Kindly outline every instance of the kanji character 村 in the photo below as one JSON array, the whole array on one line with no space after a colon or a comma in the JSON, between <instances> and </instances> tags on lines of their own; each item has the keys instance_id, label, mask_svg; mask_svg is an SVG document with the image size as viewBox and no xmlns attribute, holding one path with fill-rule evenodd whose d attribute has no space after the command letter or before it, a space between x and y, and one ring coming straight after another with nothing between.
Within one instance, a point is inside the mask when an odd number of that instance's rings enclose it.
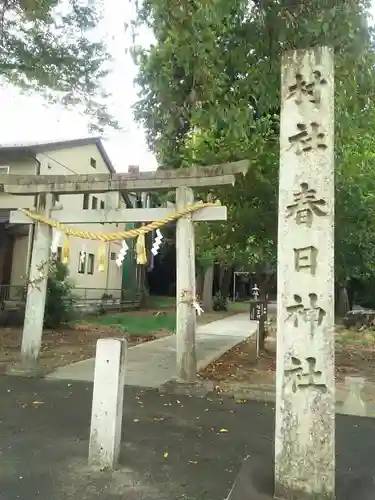
<instances>
[{"instance_id":1,"label":"kanji character \u6751","mask_svg":"<svg viewBox=\"0 0 375 500\"><path fill-rule=\"evenodd\" d=\"M295 97L295 101L298 105L302 103L304 99L315 104L319 104L321 100L321 90L322 86L327 84L327 80L323 78L319 70L315 70L313 73L313 81L309 82L306 81L300 73L296 74L296 83L288 87L288 92L287 99Z\"/></svg>"}]
</instances>

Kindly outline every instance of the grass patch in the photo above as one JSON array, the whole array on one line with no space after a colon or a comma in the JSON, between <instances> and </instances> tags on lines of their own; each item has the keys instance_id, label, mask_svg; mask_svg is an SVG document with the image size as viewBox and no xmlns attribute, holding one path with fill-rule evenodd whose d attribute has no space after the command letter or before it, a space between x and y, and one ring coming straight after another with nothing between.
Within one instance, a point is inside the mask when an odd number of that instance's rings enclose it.
<instances>
[{"instance_id":1,"label":"grass patch","mask_svg":"<svg viewBox=\"0 0 375 500\"><path fill-rule=\"evenodd\" d=\"M108 315L102 316L93 320L94 323L108 326L112 326L125 333L128 333L134 335L152 335L155 331L165 330L171 332L175 331L176 318L174 314L148 315L128 315Z\"/></svg>"},{"instance_id":2,"label":"grass patch","mask_svg":"<svg viewBox=\"0 0 375 500\"><path fill-rule=\"evenodd\" d=\"M176 298L174 297L160 296L149 296L147 300L148 300L148 307L158 309L163 308L175 308L176 302Z\"/></svg>"},{"instance_id":3,"label":"grass patch","mask_svg":"<svg viewBox=\"0 0 375 500\"><path fill-rule=\"evenodd\" d=\"M241 313L243 310L247 310L250 311L250 304L247 302L243 302L237 301L235 302L229 302L229 308L231 308L235 310L241 310Z\"/></svg>"},{"instance_id":4,"label":"grass patch","mask_svg":"<svg viewBox=\"0 0 375 500\"><path fill-rule=\"evenodd\" d=\"M375 348L375 331L371 328L365 328L362 330L350 329L346 329L342 327L338 327L336 331L336 345L340 347L353 348L362 348L360 347Z\"/></svg>"}]
</instances>

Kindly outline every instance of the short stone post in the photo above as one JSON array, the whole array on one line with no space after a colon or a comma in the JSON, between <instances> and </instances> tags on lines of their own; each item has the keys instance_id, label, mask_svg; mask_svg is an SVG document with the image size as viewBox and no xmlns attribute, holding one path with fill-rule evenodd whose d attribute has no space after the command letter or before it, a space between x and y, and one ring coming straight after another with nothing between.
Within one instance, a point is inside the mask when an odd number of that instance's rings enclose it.
<instances>
[{"instance_id":1,"label":"short stone post","mask_svg":"<svg viewBox=\"0 0 375 500\"><path fill-rule=\"evenodd\" d=\"M48 273L52 239L52 231L51 227L45 224L36 222L35 229L28 286L21 349L21 366L15 369L16 372L18 369L28 371L38 370L38 360L41 348L46 298ZM39 200L38 210L44 213L46 217L50 217L50 211L52 207L52 195L48 194L46 196L40 195Z\"/></svg>"},{"instance_id":2,"label":"short stone post","mask_svg":"<svg viewBox=\"0 0 375 500\"><path fill-rule=\"evenodd\" d=\"M361 377L351 377L347 376L345 379L345 385L348 390L347 397L343 404L342 411L344 414L353 415L363 416L367 416L367 409L366 404L361 397L361 393L365 385L365 379Z\"/></svg>"},{"instance_id":3,"label":"short stone post","mask_svg":"<svg viewBox=\"0 0 375 500\"><path fill-rule=\"evenodd\" d=\"M281 98L278 256L276 422L275 447L275 498L288 500L292 498L333 500L335 496L335 408L334 347L334 68L333 53L329 48L318 48L285 53L282 62L282 79Z\"/></svg>"},{"instance_id":4,"label":"short stone post","mask_svg":"<svg viewBox=\"0 0 375 500\"><path fill-rule=\"evenodd\" d=\"M177 220L176 229L176 261L177 273L176 296L177 317L176 324L176 334L177 378L178 382L193 383L196 381L196 376L197 368L195 339L196 331L196 311L192 304L192 300L195 300L196 293L195 270L195 246L194 223L190 214ZM180 187L176 189L176 209L179 211L194 203L194 195L192 189L187 187Z\"/></svg>"},{"instance_id":5,"label":"short stone post","mask_svg":"<svg viewBox=\"0 0 375 500\"><path fill-rule=\"evenodd\" d=\"M127 344L125 339L115 339L100 339L97 343L95 365L92 410L89 449L89 465L99 467L103 469L113 469L117 464L120 452L123 406L123 399L125 379L125 364Z\"/></svg>"}]
</instances>

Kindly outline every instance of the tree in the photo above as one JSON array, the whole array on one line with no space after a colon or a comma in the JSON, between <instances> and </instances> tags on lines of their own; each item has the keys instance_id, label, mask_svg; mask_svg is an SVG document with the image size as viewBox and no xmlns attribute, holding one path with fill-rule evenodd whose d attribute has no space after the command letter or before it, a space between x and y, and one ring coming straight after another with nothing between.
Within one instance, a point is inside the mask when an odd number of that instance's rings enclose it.
<instances>
[{"instance_id":1,"label":"tree","mask_svg":"<svg viewBox=\"0 0 375 500\"><path fill-rule=\"evenodd\" d=\"M74 286L70 279L69 279L67 266L58 261L51 261L49 268L47 287L46 303L44 321L44 326L48 328L55 328L67 323L72 318L74 299L72 291Z\"/></svg>"},{"instance_id":2,"label":"tree","mask_svg":"<svg viewBox=\"0 0 375 500\"><path fill-rule=\"evenodd\" d=\"M148 24L154 31L156 42L149 50L135 50L139 71L140 98L136 107L136 118L146 127L150 147L154 150L160 163L170 167L179 168L195 163L206 164L247 158L251 160L249 175L232 189L216 189L210 195L228 206L228 224L204 225L199 227L198 253L207 263L216 261L243 266L273 266L276 260L276 245L278 146L279 82L281 55L284 50L320 45L331 45L335 51L336 73L336 153L337 186L336 235L336 276L341 287L353 276L367 277L374 274L375 229L372 222L375 205L375 188L371 173L375 111L371 103L375 97L375 82L373 76L375 61L372 33L367 24L370 2L366 0L323 0L311 1L270 0L266 2L238 0L231 2L216 0L175 3L171 0L146 0L139 12L139 22ZM357 236L355 221L360 215L360 241Z\"/></svg>"},{"instance_id":3,"label":"tree","mask_svg":"<svg viewBox=\"0 0 375 500\"><path fill-rule=\"evenodd\" d=\"M93 128L101 128L105 125L119 126L109 115L105 102L107 95L102 88L102 82L108 71L105 64L111 59L102 42L94 40L92 31L97 25L101 18L99 10L92 0L68 0L64 2L57 0L2 0L0 7L0 78L3 82L15 85L24 90L38 92L53 102L60 102L66 105L83 105L86 113L96 119Z\"/></svg>"}]
</instances>

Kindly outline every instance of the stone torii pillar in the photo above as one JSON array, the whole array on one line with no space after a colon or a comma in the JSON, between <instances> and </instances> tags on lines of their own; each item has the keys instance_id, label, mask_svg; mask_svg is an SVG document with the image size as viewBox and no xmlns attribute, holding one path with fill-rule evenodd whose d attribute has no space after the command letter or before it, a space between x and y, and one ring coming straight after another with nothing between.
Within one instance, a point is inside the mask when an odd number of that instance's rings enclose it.
<instances>
[{"instance_id":1,"label":"stone torii pillar","mask_svg":"<svg viewBox=\"0 0 375 500\"><path fill-rule=\"evenodd\" d=\"M196 324L196 311L192 302L196 300L195 257L195 244L194 223L190 214L178 220L176 226L176 309L177 313L176 322L176 361L177 381L182 382L192 383L196 382L197 368L196 351L195 346ZM179 187L176 191L176 208L179 211L194 203L194 195L192 189L187 187Z\"/></svg>"},{"instance_id":2,"label":"stone torii pillar","mask_svg":"<svg viewBox=\"0 0 375 500\"><path fill-rule=\"evenodd\" d=\"M138 192L176 189L176 207L179 211L194 203L193 187L201 189L217 185L234 184L236 175L246 173L249 165L248 160L233 163L208 167L198 167L168 171L160 170L153 172L133 172L125 174L113 174L57 176L52 175L38 176L19 176L9 175L0 177L0 187L4 192L15 195L52 193L61 195L118 191L134 191ZM176 237L177 243L177 279L176 296L177 318L176 335L177 381L190 383L195 381L196 375L195 335L196 327L196 311L193 304L195 300L195 257L194 222L203 221L226 220L226 207L219 206L203 208L178 220ZM159 220L173 214L176 210L169 208L160 208L103 210L76 212L67 209L51 209L51 218L65 224L144 222ZM22 344L29 347L22 350L20 370L28 369L31 358L35 367L37 363L41 342L45 300L45 294L29 291L27 298L27 309L32 300L37 306L34 312L39 319L38 324L26 314L24 325L24 338L27 331L27 342ZM33 222L21 212L13 211L10 219L12 223L29 224ZM38 235L36 249L42 244L49 249L51 242L51 233L47 239ZM46 279L39 284L46 289ZM33 262L39 260L33 251Z\"/></svg>"}]
</instances>

